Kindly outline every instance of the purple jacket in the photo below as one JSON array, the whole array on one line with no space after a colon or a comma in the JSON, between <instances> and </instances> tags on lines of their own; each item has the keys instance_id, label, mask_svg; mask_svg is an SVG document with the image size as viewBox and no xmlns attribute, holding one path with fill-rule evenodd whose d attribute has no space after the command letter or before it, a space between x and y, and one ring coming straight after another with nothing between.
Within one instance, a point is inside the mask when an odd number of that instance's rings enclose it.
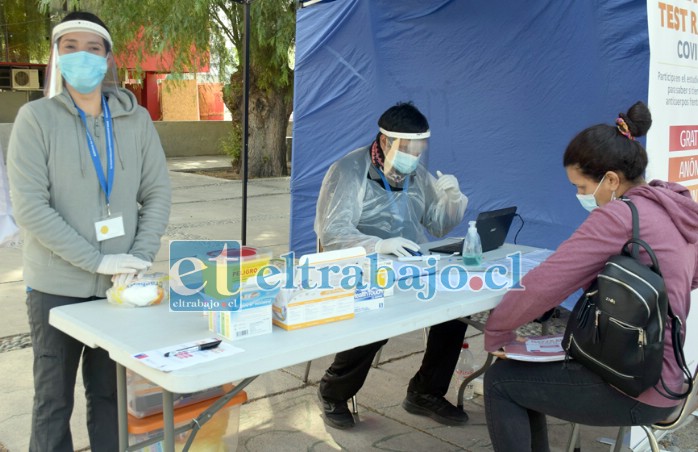
<instances>
[{"instance_id":1,"label":"purple jacket","mask_svg":"<svg viewBox=\"0 0 698 452\"><path fill-rule=\"evenodd\" d=\"M618 254L622 246L632 234L631 210L620 201L613 201L602 207L595 209L571 237L560 245L556 252L538 267L529 272L521 281L526 290L508 292L490 315L485 330L485 349L491 352L514 340L517 328L539 317L548 310L556 306L576 290L588 287L603 267L609 256ZM636 206L639 214L640 238L647 242L655 252L664 278L669 300L673 311L682 321L685 335L685 320L690 310L690 292L698 286L698 204L692 200L687 189L681 185L653 180L649 185L636 186L624 193ZM675 391L681 390L682 374L675 360L668 327L665 334L664 358L662 376L666 384ZM666 399L652 387L636 397L639 401L653 406L664 407L676 405L678 401ZM642 249L640 259L649 264L649 258Z\"/></svg>"}]
</instances>

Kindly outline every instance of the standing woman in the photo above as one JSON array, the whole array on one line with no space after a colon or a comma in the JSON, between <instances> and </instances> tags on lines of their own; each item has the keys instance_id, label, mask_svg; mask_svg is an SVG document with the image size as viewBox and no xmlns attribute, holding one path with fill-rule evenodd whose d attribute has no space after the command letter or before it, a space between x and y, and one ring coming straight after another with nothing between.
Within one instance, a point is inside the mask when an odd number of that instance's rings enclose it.
<instances>
[{"instance_id":1,"label":"standing woman","mask_svg":"<svg viewBox=\"0 0 698 452\"><path fill-rule=\"evenodd\" d=\"M576 135L568 145L563 158L563 166L582 206L591 213L571 237L560 245L554 254L522 279L523 291L510 291L492 312L485 327L485 349L501 357L498 350L516 338L515 330L556 306L579 288L587 288L603 268L609 257L616 254L632 235L631 209L619 197L624 196L630 199L638 211L640 236L654 251L662 271L671 309L682 320L681 337L685 338L686 319L690 309L690 292L698 286L698 204L691 199L689 191L679 184L655 180L648 183L643 180L648 161L646 150L636 139L646 134L652 122L650 113L645 104L637 102L624 114L620 114L613 125L601 124L587 128ZM549 451L546 414L564 420L587 425L606 426L649 425L666 418L681 401L665 397L660 384L650 387L636 397L629 396L604 381L601 377L574 360L567 363L534 363L500 359L492 365L485 375L485 408L489 433L495 451ZM672 349L671 329L667 323L664 342L662 380L675 393L682 393L683 375ZM646 265L651 261L643 248L639 257Z\"/></svg>"},{"instance_id":2,"label":"standing woman","mask_svg":"<svg viewBox=\"0 0 698 452\"><path fill-rule=\"evenodd\" d=\"M92 450L109 451L118 449L115 365L104 350L89 348L49 325L49 310L54 307L102 298L115 279L125 282L150 266L158 249L169 218L171 195L165 156L157 134L147 112L139 106L131 93L118 87L112 52L112 40L104 23L92 13L74 12L67 15L54 29L52 35L52 53L48 67L46 97L22 106L14 124L9 145L8 172L16 221L24 230L23 261L28 313L34 356L34 384L35 388L30 451L74 451L69 423L72 412L76 375L81 356L87 406L87 423Z\"/></svg>"}]
</instances>

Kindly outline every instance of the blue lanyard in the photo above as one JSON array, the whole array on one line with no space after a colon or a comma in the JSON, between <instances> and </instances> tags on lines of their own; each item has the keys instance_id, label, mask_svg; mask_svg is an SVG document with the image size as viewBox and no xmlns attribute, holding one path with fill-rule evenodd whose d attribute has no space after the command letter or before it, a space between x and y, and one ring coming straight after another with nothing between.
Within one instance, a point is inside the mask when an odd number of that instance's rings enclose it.
<instances>
[{"instance_id":1,"label":"blue lanyard","mask_svg":"<svg viewBox=\"0 0 698 452\"><path fill-rule=\"evenodd\" d=\"M109 206L109 201L114 179L114 147L113 140L112 119L108 105L104 96L102 96L102 107L103 111L106 137L107 175L106 179L103 171L97 148L88 128L85 113L76 105L77 110L85 126L88 146L93 164L101 187L105 194L108 216L112 215Z\"/></svg>"},{"instance_id":2,"label":"blue lanyard","mask_svg":"<svg viewBox=\"0 0 698 452\"><path fill-rule=\"evenodd\" d=\"M391 208L398 218L400 215L399 208L397 204L397 194L393 192L383 172L380 168L374 166L382 180L385 189L389 194L392 201ZM407 205L408 203L408 196L409 180L410 176L409 175L405 177L403 186L402 191L405 195L404 204ZM405 213L407 215L407 208Z\"/></svg>"}]
</instances>

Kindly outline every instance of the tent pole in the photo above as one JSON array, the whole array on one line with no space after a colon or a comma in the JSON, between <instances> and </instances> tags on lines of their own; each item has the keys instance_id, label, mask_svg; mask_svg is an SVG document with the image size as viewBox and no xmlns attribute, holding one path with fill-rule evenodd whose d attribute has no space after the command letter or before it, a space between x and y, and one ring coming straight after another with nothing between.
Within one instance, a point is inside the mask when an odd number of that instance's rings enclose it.
<instances>
[{"instance_id":1,"label":"tent pole","mask_svg":"<svg viewBox=\"0 0 698 452\"><path fill-rule=\"evenodd\" d=\"M242 212L241 235L241 245L247 245L247 199L248 177L248 141L249 119L249 64L250 42L250 5L252 0L244 0L244 7L245 12L244 21L244 63L243 86L243 148L242 165L243 169L242 188Z\"/></svg>"}]
</instances>

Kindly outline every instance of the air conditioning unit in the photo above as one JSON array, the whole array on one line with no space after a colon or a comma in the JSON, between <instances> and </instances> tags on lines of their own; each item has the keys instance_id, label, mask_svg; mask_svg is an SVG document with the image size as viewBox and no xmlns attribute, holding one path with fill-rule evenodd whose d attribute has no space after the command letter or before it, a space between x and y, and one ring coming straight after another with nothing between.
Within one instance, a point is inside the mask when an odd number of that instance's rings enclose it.
<instances>
[{"instance_id":1,"label":"air conditioning unit","mask_svg":"<svg viewBox=\"0 0 698 452\"><path fill-rule=\"evenodd\" d=\"M40 90L39 75L39 69L11 69L11 83L12 89L21 90Z\"/></svg>"}]
</instances>

